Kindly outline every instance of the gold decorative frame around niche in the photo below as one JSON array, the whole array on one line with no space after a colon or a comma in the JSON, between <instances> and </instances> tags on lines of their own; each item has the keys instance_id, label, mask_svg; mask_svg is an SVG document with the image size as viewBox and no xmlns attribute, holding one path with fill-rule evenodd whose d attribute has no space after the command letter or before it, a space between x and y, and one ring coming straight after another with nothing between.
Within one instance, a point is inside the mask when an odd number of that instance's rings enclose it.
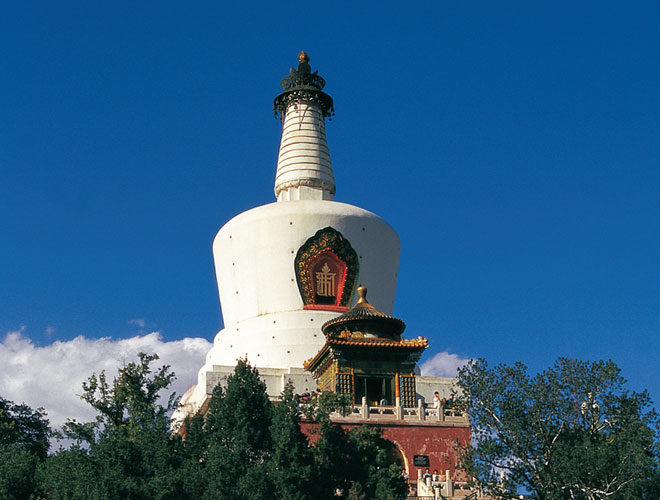
<instances>
[{"instance_id":1,"label":"gold decorative frame around niche","mask_svg":"<svg viewBox=\"0 0 660 500\"><path fill-rule=\"evenodd\" d=\"M303 309L315 309L339 311L347 311L354 290L356 286L359 269L359 263L357 254L348 241L340 232L330 226L320 230L300 247L294 260L295 272L298 286L303 302Z\"/></svg>"}]
</instances>

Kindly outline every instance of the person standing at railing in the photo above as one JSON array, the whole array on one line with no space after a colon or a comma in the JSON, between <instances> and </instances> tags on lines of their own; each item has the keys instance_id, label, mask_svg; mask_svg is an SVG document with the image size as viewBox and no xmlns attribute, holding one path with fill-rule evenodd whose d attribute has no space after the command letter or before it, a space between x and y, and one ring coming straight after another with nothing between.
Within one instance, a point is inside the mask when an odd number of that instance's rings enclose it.
<instances>
[{"instance_id":1,"label":"person standing at railing","mask_svg":"<svg viewBox=\"0 0 660 500\"><path fill-rule=\"evenodd\" d=\"M462 416L462 413L459 408L454 399L455 395L452 393L449 398L444 404L445 410L447 415L458 416Z\"/></svg>"},{"instance_id":2,"label":"person standing at railing","mask_svg":"<svg viewBox=\"0 0 660 500\"><path fill-rule=\"evenodd\" d=\"M439 415L441 403L439 395L439 392L435 391L437 392L434 392L434 396L433 407L436 413L436 415Z\"/></svg>"},{"instance_id":3,"label":"person standing at railing","mask_svg":"<svg viewBox=\"0 0 660 500\"><path fill-rule=\"evenodd\" d=\"M453 414L452 410L454 405L454 395L455 394L451 393L448 399L443 398L442 403L443 410L445 415L448 416L452 416Z\"/></svg>"}]
</instances>

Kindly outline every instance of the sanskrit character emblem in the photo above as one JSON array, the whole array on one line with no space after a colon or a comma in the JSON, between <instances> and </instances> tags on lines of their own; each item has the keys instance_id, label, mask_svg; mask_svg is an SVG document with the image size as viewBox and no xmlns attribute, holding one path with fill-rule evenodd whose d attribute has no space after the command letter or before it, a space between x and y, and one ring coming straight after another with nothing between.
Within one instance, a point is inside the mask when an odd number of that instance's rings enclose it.
<instances>
[{"instance_id":1,"label":"sanskrit character emblem","mask_svg":"<svg viewBox=\"0 0 660 500\"><path fill-rule=\"evenodd\" d=\"M335 297L335 279L337 273L331 272L330 268L327 262L325 262L320 272L315 272L316 278L316 287L317 295L325 297Z\"/></svg>"}]
</instances>

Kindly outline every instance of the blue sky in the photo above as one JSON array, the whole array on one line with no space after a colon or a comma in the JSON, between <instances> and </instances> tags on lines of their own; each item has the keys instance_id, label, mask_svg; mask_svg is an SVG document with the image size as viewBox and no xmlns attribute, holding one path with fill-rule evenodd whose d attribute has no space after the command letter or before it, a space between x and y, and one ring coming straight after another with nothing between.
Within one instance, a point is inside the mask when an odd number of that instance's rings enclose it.
<instances>
[{"instance_id":1,"label":"blue sky","mask_svg":"<svg viewBox=\"0 0 660 500\"><path fill-rule=\"evenodd\" d=\"M431 351L511 363L520 359L534 369L546 368L559 356L616 360L634 390L646 388L660 401L657 360L660 319L660 134L659 5L655 2L429 2L406 8L398 2L237 4L229 3L116 2L104 5L81 2L13 2L0 17L0 175L0 337L12 332L43 348L78 337L127 339L156 330L164 343L200 337L210 340L222 325L211 251L212 237L228 219L249 208L270 202L281 126L272 113L272 100L280 91L279 82L304 48L335 101L336 115L327 129L337 185L336 199L372 210L390 223L401 237L402 251L395 314L407 322L407 336L429 336Z\"/></svg>"}]
</instances>

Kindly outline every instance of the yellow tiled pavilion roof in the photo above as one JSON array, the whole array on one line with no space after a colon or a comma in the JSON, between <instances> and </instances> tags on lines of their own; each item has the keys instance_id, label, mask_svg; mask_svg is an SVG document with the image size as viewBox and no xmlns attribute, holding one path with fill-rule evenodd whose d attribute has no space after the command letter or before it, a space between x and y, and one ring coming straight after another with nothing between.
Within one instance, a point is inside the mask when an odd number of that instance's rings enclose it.
<instances>
[{"instance_id":1,"label":"yellow tiled pavilion roof","mask_svg":"<svg viewBox=\"0 0 660 500\"><path fill-rule=\"evenodd\" d=\"M303 363L303 367L308 370L324 357L330 348L334 346L343 347L355 347L371 349L380 349L385 348L389 349L410 350L426 349L428 346L428 339L421 337L414 339L407 339L395 340L384 338L360 338L353 337L349 338L327 338L326 343L316 355Z\"/></svg>"}]
</instances>

